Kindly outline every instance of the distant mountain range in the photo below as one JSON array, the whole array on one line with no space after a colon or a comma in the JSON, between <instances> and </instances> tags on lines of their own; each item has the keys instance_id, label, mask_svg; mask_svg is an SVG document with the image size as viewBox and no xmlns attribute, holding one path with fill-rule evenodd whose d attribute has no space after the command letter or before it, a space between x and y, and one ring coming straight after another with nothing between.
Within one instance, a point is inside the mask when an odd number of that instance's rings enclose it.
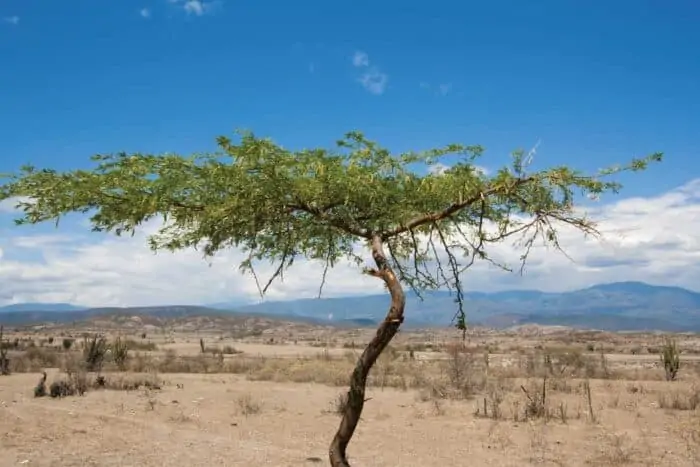
<instances>
[{"instance_id":1,"label":"distant mountain range","mask_svg":"<svg viewBox=\"0 0 700 467\"><path fill-rule=\"evenodd\" d=\"M638 282L616 282L565 293L547 293L539 291L509 291L490 293L466 293L466 309L469 323L498 328L527 324L555 325L616 331L625 330L700 331L700 293L677 287L656 286ZM112 313L144 314L162 317L181 317L202 314L218 314L237 313L298 320L335 325L374 326L384 317L389 301L387 294L336 298L264 302L259 304L219 303L203 306L175 306L87 309L67 304L25 304L0 307L0 323L9 324L81 321L101 314ZM450 325L456 309L453 295L447 292L437 291L426 294L423 301L409 293L407 297L405 327L444 327Z\"/></svg>"}]
</instances>

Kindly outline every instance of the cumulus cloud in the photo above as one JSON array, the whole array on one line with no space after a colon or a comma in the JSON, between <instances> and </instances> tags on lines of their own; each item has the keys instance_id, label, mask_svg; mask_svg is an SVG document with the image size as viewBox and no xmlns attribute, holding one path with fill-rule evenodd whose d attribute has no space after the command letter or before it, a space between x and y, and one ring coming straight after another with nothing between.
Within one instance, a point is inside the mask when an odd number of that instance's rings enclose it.
<instances>
[{"instance_id":1,"label":"cumulus cloud","mask_svg":"<svg viewBox=\"0 0 700 467\"><path fill-rule=\"evenodd\" d=\"M200 252L191 250L174 253L161 252L154 254L146 247L145 236L157 229L158 224L152 223L134 237L119 238L69 229L48 230L38 234L10 226L11 214L0 214L0 304L15 302L67 302L91 306L116 306L170 304L203 304L231 300L254 301L258 299L255 281L237 271L243 253L234 250L222 252L210 261L203 260ZM666 193L651 197L619 198L608 204L599 203L587 210L591 217L598 220L603 239L585 238L573 229L561 228L559 238L569 257L541 247L533 251L524 275L504 272L482 262L465 274L463 281L469 290L492 291L510 289L537 289L547 291L571 290L598 283L632 280L697 289L700 275L700 178ZM271 288L267 299L291 299L317 296L322 274L321 265L299 260L282 281ZM382 293L383 287L379 280L361 274L354 265L340 264L330 272L324 296ZM517 267L521 249L508 242L491 247L490 254ZM261 280L272 272L272 265L263 264L257 267Z\"/></svg>"},{"instance_id":2,"label":"cumulus cloud","mask_svg":"<svg viewBox=\"0 0 700 467\"><path fill-rule=\"evenodd\" d=\"M147 8L142 8L139 12L140 16L144 18L149 18L151 15L151 11Z\"/></svg>"},{"instance_id":3,"label":"cumulus cloud","mask_svg":"<svg viewBox=\"0 0 700 467\"><path fill-rule=\"evenodd\" d=\"M371 65L368 54L361 51L356 51L353 55L351 60L354 67L362 69L364 70L356 80L369 92L376 95L380 95L385 92L388 81L388 75L375 66Z\"/></svg>"},{"instance_id":4,"label":"cumulus cloud","mask_svg":"<svg viewBox=\"0 0 700 467\"><path fill-rule=\"evenodd\" d=\"M3 17L3 22L13 25L18 25L20 18L20 17L15 15L13 16Z\"/></svg>"},{"instance_id":5,"label":"cumulus cloud","mask_svg":"<svg viewBox=\"0 0 700 467\"><path fill-rule=\"evenodd\" d=\"M10 213L14 212L16 207L19 203L28 201L31 198L23 197L9 198L11 199L0 200L0 213Z\"/></svg>"},{"instance_id":6,"label":"cumulus cloud","mask_svg":"<svg viewBox=\"0 0 700 467\"><path fill-rule=\"evenodd\" d=\"M385 92L388 81L388 76L376 69L372 69L362 74L358 80L363 87L369 92L376 95L380 95Z\"/></svg>"}]
</instances>

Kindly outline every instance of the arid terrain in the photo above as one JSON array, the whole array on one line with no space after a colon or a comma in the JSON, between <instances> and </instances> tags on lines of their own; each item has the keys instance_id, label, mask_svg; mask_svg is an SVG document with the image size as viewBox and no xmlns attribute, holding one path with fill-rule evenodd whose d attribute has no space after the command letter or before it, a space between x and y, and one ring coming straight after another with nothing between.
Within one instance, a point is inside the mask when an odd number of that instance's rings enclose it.
<instances>
[{"instance_id":1,"label":"arid terrain","mask_svg":"<svg viewBox=\"0 0 700 467\"><path fill-rule=\"evenodd\" d=\"M327 447L338 424L346 384L357 355L373 333L372 329L339 329L259 318L202 318L162 319L113 315L84 323L5 329L3 340L12 374L0 377L0 465L42 466L155 466L168 465L285 466L328 465ZM373 369L363 418L348 450L353 466L395 466L494 465L700 466L700 337L694 335L618 334L532 326L500 332L483 329L471 331L464 345L458 332L447 329L401 332ZM660 355L672 336L681 354L677 381L667 381ZM47 370L46 392L58 380L77 395L34 397L42 370ZM89 350L101 344L96 335L104 336L102 361L90 368Z\"/></svg>"}]
</instances>

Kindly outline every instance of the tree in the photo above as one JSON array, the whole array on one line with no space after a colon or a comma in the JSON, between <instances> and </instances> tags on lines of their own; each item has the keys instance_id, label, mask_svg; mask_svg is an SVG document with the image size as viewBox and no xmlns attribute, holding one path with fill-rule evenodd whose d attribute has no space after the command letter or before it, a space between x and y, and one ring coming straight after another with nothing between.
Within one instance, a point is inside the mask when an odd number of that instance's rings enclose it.
<instances>
[{"instance_id":1,"label":"tree","mask_svg":"<svg viewBox=\"0 0 700 467\"><path fill-rule=\"evenodd\" d=\"M405 285L420 296L424 290L446 288L455 291L456 327L467 330L461 274L478 260L490 261L509 268L490 256L488 246L519 235L521 239L523 263L537 238L559 249L557 226L570 225L584 234L597 235L596 224L575 206L576 192L590 196L619 191L620 184L606 178L622 171L637 171L662 158L660 153L588 176L565 166L530 172L528 153L516 151L511 165L490 176L476 169L475 161L482 153L482 147L453 145L427 151L394 155L357 132L347 134L334 150L314 149L291 151L248 133L238 133L235 140L218 137L218 153L192 156L134 154L96 155L94 169L62 172L25 166L0 188L0 199L17 198L21 215L15 222L28 225L58 219L70 212L89 213L94 232L133 233L143 222L163 216L164 226L148 240L153 250L200 248L206 257L228 247L239 247L248 254L239 267L254 277L261 295L300 258L317 261L322 275L319 296L325 283L327 271L343 259L351 259L364 273L383 281L390 296L389 309L375 336L361 354L351 375L345 412L328 451L332 466L349 466L345 453L363 410L367 377L376 360L395 335L404 319ZM274 273L262 284L254 267L262 260L272 261ZM459 160L444 171L424 170L437 167L446 155ZM363 268L369 253L374 265Z\"/></svg>"}]
</instances>

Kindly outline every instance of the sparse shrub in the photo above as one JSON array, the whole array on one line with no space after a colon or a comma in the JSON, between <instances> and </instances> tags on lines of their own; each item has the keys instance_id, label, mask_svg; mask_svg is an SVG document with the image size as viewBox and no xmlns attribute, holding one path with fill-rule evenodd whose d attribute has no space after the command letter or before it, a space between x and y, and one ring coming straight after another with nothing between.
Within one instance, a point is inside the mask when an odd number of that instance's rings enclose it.
<instances>
[{"instance_id":1,"label":"sparse shrub","mask_svg":"<svg viewBox=\"0 0 700 467\"><path fill-rule=\"evenodd\" d=\"M8 360L7 354L8 350L3 339L3 333L4 327L0 325L0 375L9 375L10 373L9 358Z\"/></svg>"},{"instance_id":2,"label":"sparse shrub","mask_svg":"<svg viewBox=\"0 0 700 467\"><path fill-rule=\"evenodd\" d=\"M124 339L124 343L128 350L139 351L154 351L158 350L157 345L153 342L142 342L131 339Z\"/></svg>"},{"instance_id":3,"label":"sparse shrub","mask_svg":"<svg viewBox=\"0 0 700 467\"><path fill-rule=\"evenodd\" d=\"M83 354L87 372L88 371L100 371L102 367L108 348L107 340L102 336L95 335L91 338L85 335L84 340Z\"/></svg>"},{"instance_id":4,"label":"sparse shrub","mask_svg":"<svg viewBox=\"0 0 700 467\"><path fill-rule=\"evenodd\" d=\"M481 416L498 420L502 419L502 414L501 405L505 397L505 393L502 384L497 384L500 382L491 382L488 386L488 390L486 396L483 397L483 406L478 405L475 414L477 416Z\"/></svg>"},{"instance_id":5,"label":"sparse shrub","mask_svg":"<svg viewBox=\"0 0 700 467\"><path fill-rule=\"evenodd\" d=\"M688 391L675 391L668 393L660 393L658 401L659 407L663 409L692 411L699 407L700 407L700 390L695 387Z\"/></svg>"},{"instance_id":6,"label":"sparse shrub","mask_svg":"<svg viewBox=\"0 0 700 467\"><path fill-rule=\"evenodd\" d=\"M521 385L521 389L525 395L527 400L525 407L525 419L536 418L541 418L547 416L546 395L546 378L543 378L542 384L540 388L536 386L529 391L525 387Z\"/></svg>"},{"instance_id":7,"label":"sparse shrub","mask_svg":"<svg viewBox=\"0 0 700 467\"><path fill-rule=\"evenodd\" d=\"M60 379L52 382L49 388L49 395L53 398L60 398L75 395L84 395L88 388L87 375L83 372L70 372L65 379Z\"/></svg>"},{"instance_id":8,"label":"sparse shrub","mask_svg":"<svg viewBox=\"0 0 700 467\"><path fill-rule=\"evenodd\" d=\"M88 382L87 375L84 371L78 371L76 372L70 372L68 375L68 380L70 385L73 389L75 393L81 396L86 392L89 386Z\"/></svg>"},{"instance_id":9,"label":"sparse shrub","mask_svg":"<svg viewBox=\"0 0 700 467\"><path fill-rule=\"evenodd\" d=\"M348 401L348 396L347 392L344 392L337 395L337 396L333 401L332 412L340 416L344 414L347 407Z\"/></svg>"},{"instance_id":10,"label":"sparse shrub","mask_svg":"<svg viewBox=\"0 0 700 467\"><path fill-rule=\"evenodd\" d=\"M36 347L28 347L23 353L14 358L10 362L10 370L17 373L28 372L39 372L45 368L59 367L60 363L60 358L59 354L51 349Z\"/></svg>"},{"instance_id":11,"label":"sparse shrub","mask_svg":"<svg viewBox=\"0 0 700 467\"><path fill-rule=\"evenodd\" d=\"M666 340L660 351L660 357L665 371L666 381L675 381L680 367L680 353L676 345L675 340L667 339Z\"/></svg>"},{"instance_id":12,"label":"sparse shrub","mask_svg":"<svg viewBox=\"0 0 700 467\"><path fill-rule=\"evenodd\" d=\"M253 399L253 397L249 394L243 394L237 399L237 403L241 414L245 416L254 415L260 413L262 406L260 403Z\"/></svg>"},{"instance_id":13,"label":"sparse shrub","mask_svg":"<svg viewBox=\"0 0 700 467\"><path fill-rule=\"evenodd\" d=\"M70 338L64 338L62 341L62 346L65 351L66 351L70 350L73 344L74 340Z\"/></svg>"},{"instance_id":14,"label":"sparse shrub","mask_svg":"<svg viewBox=\"0 0 700 467\"><path fill-rule=\"evenodd\" d=\"M105 389L112 390L132 391L142 389L150 391L161 390L163 383L155 373L147 373L145 374L111 375L108 377L102 377L101 380L96 381L96 385Z\"/></svg>"},{"instance_id":15,"label":"sparse shrub","mask_svg":"<svg viewBox=\"0 0 700 467\"><path fill-rule=\"evenodd\" d=\"M57 398L69 396L74 394L67 381L62 380L60 381L55 381L51 383L50 388L50 396L53 398Z\"/></svg>"},{"instance_id":16,"label":"sparse shrub","mask_svg":"<svg viewBox=\"0 0 700 467\"><path fill-rule=\"evenodd\" d=\"M43 371L42 377L34 389L34 397L44 397L47 393L46 389L46 385L47 373Z\"/></svg>"},{"instance_id":17,"label":"sparse shrub","mask_svg":"<svg viewBox=\"0 0 700 467\"><path fill-rule=\"evenodd\" d=\"M48 344L53 345L54 339L54 337L50 336L47 341L48 341Z\"/></svg>"},{"instance_id":18,"label":"sparse shrub","mask_svg":"<svg viewBox=\"0 0 700 467\"><path fill-rule=\"evenodd\" d=\"M474 356L463 347L456 345L448 348L447 374L451 388L451 396L457 398L467 398L471 397L483 388L486 382L484 376L483 371L480 376L476 376Z\"/></svg>"},{"instance_id":19,"label":"sparse shrub","mask_svg":"<svg viewBox=\"0 0 700 467\"><path fill-rule=\"evenodd\" d=\"M226 345L222 347L214 346L205 347L203 353L207 354L211 354L215 356L220 357L223 355L233 355L242 353L243 352L230 345Z\"/></svg>"},{"instance_id":20,"label":"sparse shrub","mask_svg":"<svg viewBox=\"0 0 700 467\"><path fill-rule=\"evenodd\" d=\"M221 350L221 354L232 355L242 353L241 351L230 345L225 345Z\"/></svg>"}]
</instances>

